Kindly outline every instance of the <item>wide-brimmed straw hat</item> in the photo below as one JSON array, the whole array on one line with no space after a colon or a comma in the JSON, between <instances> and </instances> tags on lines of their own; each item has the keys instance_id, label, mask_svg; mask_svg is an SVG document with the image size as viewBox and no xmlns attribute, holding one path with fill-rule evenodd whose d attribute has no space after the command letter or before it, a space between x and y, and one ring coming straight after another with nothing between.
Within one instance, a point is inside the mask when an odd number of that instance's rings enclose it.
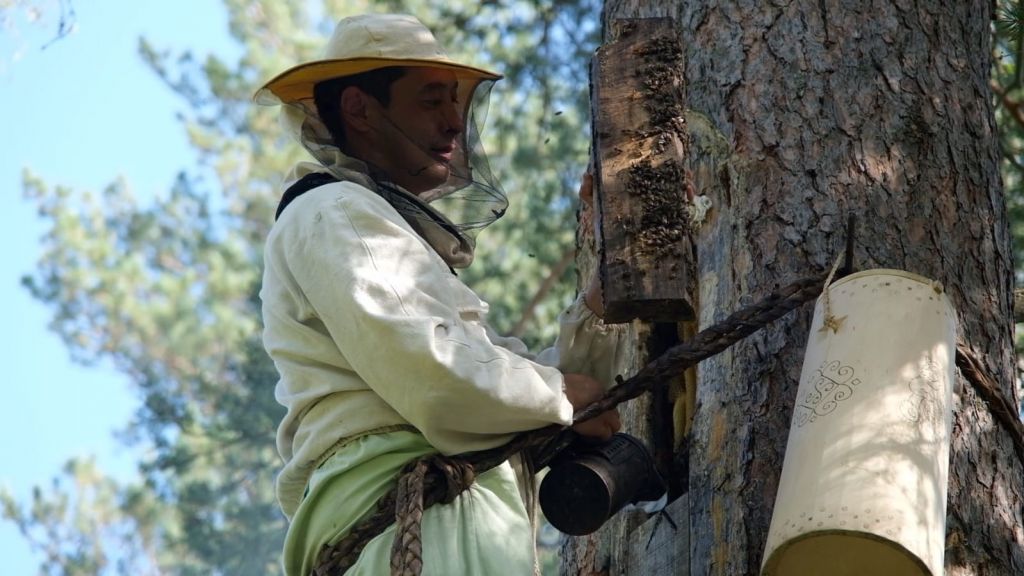
<instances>
[{"instance_id":1,"label":"wide-brimmed straw hat","mask_svg":"<svg viewBox=\"0 0 1024 576\"><path fill-rule=\"evenodd\" d=\"M422 66L452 70L461 78L475 80L472 85L482 80L496 80L502 78L500 74L454 61L446 54L429 29L413 16L392 14L369 14L345 18L340 21L327 45L322 58L292 67L267 82L256 94L256 102L264 104L289 104L311 99L315 84L328 79L353 75L381 68L399 66Z\"/></svg>"}]
</instances>

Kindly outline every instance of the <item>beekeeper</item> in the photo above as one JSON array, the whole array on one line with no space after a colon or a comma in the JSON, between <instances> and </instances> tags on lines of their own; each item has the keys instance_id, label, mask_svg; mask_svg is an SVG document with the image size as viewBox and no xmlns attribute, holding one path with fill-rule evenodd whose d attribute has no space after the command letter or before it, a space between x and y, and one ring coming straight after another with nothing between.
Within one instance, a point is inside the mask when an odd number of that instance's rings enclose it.
<instances>
[{"instance_id":1,"label":"beekeeper","mask_svg":"<svg viewBox=\"0 0 1024 576\"><path fill-rule=\"evenodd\" d=\"M474 120L498 74L453 61L419 20L406 15L364 15L340 20L321 59L299 64L269 81L256 95L258 103L280 105L283 125L317 160L296 165L287 176L275 223L266 242L262 298L265 346L280 375L275 397L287 410L276 436L284 466L277 480L277 497L290 523L282 559L288 575L311 574L321 548L342 538L395 483L400 470L410 461L432 453L455 454L500 446L518 433L555 423L569 425L574 410L599 398L621 364L623 328L602 325L599 292L592 287L560 316L561 334L555 346L533 357L519 340L496 336L486 325L487 306L454 272L472 262L475 233L504 214L508 200L489 172ZM536 564L532 525L532 478L521 473L521 462L510 462L479 475L472 487L451 503L429 507L422 519L424 575L533 574ZM393 526L369 543L347 574L388 574ZM575 428L582 435L606 439L620 427L614 410Z\"/></svg>"}]
</instances>

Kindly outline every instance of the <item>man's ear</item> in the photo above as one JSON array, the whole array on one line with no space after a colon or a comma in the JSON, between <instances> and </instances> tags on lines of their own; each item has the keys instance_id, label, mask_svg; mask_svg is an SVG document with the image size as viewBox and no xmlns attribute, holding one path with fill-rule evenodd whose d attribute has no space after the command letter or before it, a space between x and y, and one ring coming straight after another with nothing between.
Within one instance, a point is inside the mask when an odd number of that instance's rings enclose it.
<instances>
[{"instance_id":1,"label":"man's ear","mask_svg":"<svg viewBox=\"0 0 1024 576\"><path fill-rule=\"evenodd\" d=\"M368 111L367 106L369 97L358 88L350 86L344 89L340 99L341 115L347 129L353 130L357 132L366 132L370 130Z\"/></svg>"}]
</instances>

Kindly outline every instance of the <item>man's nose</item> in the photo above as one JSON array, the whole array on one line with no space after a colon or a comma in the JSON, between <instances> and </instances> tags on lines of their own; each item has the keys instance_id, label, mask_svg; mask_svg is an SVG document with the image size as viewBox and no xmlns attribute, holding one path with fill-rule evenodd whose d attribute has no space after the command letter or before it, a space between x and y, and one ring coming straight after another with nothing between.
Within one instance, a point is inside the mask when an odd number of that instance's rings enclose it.
<instances>
[{"instance_id":1,"label":"man's nose","mask_svg":"<svg viewBox=\"0 0 1024 576\"><path fill-rule=\"evenodd\" d=\"M459 103L449 103L444 109L444 120L445 124L444 128L446 132L452 133L453 135L461 133L465 128Z\"/></svg>"}]
</instances>

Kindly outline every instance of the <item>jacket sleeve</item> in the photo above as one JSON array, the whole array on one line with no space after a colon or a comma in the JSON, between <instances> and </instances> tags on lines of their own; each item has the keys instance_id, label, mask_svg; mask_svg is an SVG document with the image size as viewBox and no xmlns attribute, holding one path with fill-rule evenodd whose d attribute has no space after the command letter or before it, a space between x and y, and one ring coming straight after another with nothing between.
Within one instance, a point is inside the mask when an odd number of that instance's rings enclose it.
<instances>
[{"instance_id":1,"label":"jacket sleeve","mask_svg":"<svg viewBox=\"0 0 1024 576\"><path fill-rule=\"evenodd\" d=\"M615 383L615 377L627 370L629 361L629 346L632 324L606 324L591 311L581 294L558 317L559 335L554 345L533 356L529 355L526 345L516 338L503 337L489 331L492 341L517 353L531 358L540 364L557 367L562 373L581 373L595 378L609 388Z\"/></svg>"},{"instance_id":2,"label":"jacket sleeve","mask_svg":"<svg viewBox=\"0 0 1024 576\"><path fill-rule=\"evenodd\" d=\"M556 369L538 364L490 341L483 327L481 302L382 199L368 194L325 195L310 221L294 227L286 256L289 268L311 308L310 314L322 323L350 365L369 387L445 454L494 447L519 432L555 423L570 424L573 409L564 394L562 374Z\"/></svg>"}]
</instances>

